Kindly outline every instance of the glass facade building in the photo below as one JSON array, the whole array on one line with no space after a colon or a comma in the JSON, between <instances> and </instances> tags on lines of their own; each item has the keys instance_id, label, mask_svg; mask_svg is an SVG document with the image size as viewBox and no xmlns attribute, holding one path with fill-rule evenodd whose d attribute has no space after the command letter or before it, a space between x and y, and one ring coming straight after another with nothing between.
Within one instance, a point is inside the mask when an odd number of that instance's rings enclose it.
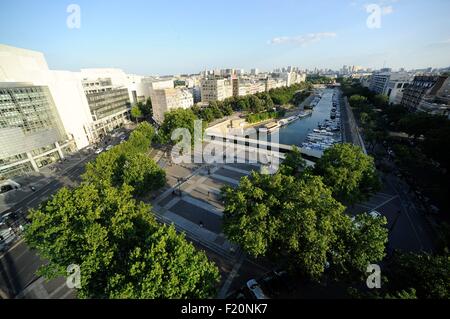
<instances>
[{"instance_id":1,"label":"glass facade building","mask_svg":"<svg viewBox=\"0 0 450 319\"><path fill-rule=\"evenodd\" d=\"M15 176L34 171L63 157L63 148L72 148L65 132L48 87L44 86L36 86L25 83L0 83L0 179Z\"/></svg>"},{"instance_id":2,"label":"glass facade building","mask_svg":"<svg viewBox=\"0 0 450 319\"><path fill-rule=\"evenodd\" d=\"M90 128L92 136L96 139L100 139L109 132L121 126L129 121L130 103L128 89L124 87L113 86L111 78L99 78L94 80L86 79L83 80L83 86L87 99L92 117L93 123Z\"/></svg>"}]
</instances>

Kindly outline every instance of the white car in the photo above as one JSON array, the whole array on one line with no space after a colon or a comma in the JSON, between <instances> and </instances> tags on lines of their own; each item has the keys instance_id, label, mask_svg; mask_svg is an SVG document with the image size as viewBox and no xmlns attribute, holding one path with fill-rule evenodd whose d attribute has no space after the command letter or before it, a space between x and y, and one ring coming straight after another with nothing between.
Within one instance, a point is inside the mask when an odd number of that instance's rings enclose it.
<instances>
[{"instance_id":1,"label":"white car","mask_svg":"<svg viewBox=\"0 0 450 319\"><path fill-rule=\"evenodd\" d=\"M97 154L99 154L105 150L103 148L99 148L94 152Z\"/></svg>"},{"instance_id":2,"label":"white car","mask_svg":"<svg viewBox=\"0 0 450 319\"><path fill-rule=\"evenodd\" d=\"M378 218L382 216L381 213L378 212L374 210L372 211L368 214L374 218Z\"/></svg>"},{"instance_id":3,"label":"white car","mask_svg":"<svg viewBox=\"0 0 450 319\"><path fill-rule=\"evenodd\" d=\"M258 282L254 279L252 279L247 282L247 286L248 288L253 294L256 298L257 299L270 299L269 297L265 295L261 287Z\"/></svg>"},{"instance_id":4,"label":"white car","mask_svg":"<svg viewBox=\"0 0 450 319\"><path fill-rule=\"evenodd\" d=\"M113 146L114 145L109 145L106 147L106 151L110 150Z\"/></svg>"}]
</instances>

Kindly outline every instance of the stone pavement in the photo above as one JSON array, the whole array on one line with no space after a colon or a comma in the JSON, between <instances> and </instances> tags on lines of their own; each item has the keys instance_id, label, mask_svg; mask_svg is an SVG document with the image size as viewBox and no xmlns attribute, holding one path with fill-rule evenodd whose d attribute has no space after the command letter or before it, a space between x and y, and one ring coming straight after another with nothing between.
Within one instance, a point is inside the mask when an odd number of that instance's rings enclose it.
<instances>
[{"instance_id":1,"label":"stone pavement","mask_svg":"<svg viewBox=\"0 0 450 319\"><path fill-rule=\"evenodd\" d=\"M258 165L244 164L217 164L206 166L194 167L190 169L176 165L166 168L167 176L171 187L152 202L155 213L167 223L173 223L179 230L184 231L187 235L204 244L232 257L237 257L237 247L226 240L223 230L222 220L224 207L221 199L220 190L225 185L233 187L237 186L241 177L249 175L252 170L258 169Z\"/></svg>"}]
</instances>

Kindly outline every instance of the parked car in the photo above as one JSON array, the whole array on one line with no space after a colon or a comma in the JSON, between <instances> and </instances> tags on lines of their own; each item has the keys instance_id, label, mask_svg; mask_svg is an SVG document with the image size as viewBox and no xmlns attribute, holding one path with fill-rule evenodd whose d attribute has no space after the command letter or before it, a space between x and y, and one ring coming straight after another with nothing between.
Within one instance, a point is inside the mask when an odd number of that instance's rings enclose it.
<instances>
[{"instance_id":1,"label":"parked car","mask_svg":"<svg viewBox=\"0 0 450 319\"><path fill-rule=\"evenodd\" d=\"M114 145L109 145L106 147L106 151L110 150L113 146Z\"/></svg>"},{"instance_id":2,"label":"parked car","mask_svg":"<svg viewBox=\"0 0 450 319\"><path fill-rule=\"evenodd\" d=\"M271 299L265 294L260 285L255 279L252 279L247 282L247 286L248 288L252 293L256 299Z\"/></svg>"},{"instance_id":3,"label":"parked car","mask_svg":"<svg viewBox=\"0 0 450 319\"><path fill-rule=\"evenodd\" d=\"M382 214L375 210L372 211L368 214L374 218L377 218L382 217Z\"/></svg>"},{"instance_id":4,"label":"parked car","mask_svg":"<svg viewBox=\"0 0 450 319\"><path fill-rule=\"evenodd\" d=\"M99 154L105 150L101 147L99 148L94 152L97 154Z\"/></svg>"}]
</instances>

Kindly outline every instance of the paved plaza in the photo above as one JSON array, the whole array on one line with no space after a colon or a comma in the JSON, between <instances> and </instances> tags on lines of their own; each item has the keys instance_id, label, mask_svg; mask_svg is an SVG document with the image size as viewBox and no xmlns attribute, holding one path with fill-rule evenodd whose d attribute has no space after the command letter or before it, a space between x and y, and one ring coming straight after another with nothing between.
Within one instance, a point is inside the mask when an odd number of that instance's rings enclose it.
<instances>
[{"instance_id":1,"label":"paved plaza","mask_svg":"<svg viewBox=\"0 0 450 319\"><path fill-rule=\"evenodd\" d=\"M223 231L222 218L224 209L221 197L221 188L225 186L236 187L242 177L250 174L252 170L259 170L258 165L241 163L243 164L218 164L214 165L184 164L183 166L166 164L165 168L169 187L152 202L155 213L167 223L173 223L180 230L184 231L188 237L194 238L201 243L233 258L239 253L237 247L226 240Z\"/></svg>"}]
</instances>

